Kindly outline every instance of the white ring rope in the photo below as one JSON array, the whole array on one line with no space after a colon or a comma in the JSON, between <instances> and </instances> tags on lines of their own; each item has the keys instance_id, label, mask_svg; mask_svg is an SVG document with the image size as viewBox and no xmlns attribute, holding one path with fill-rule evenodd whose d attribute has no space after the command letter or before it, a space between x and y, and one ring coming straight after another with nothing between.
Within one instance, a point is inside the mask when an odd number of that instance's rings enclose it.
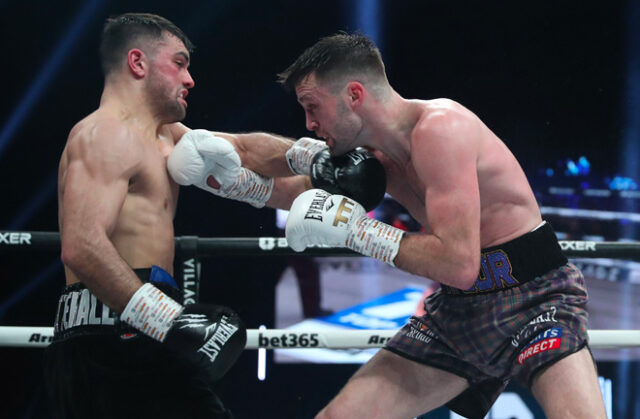
<instances>
[{"instance_id":1,"label":"white ring rope","mask_svg":"<svg viewBox=\"0 0 640 419\"><path fill-rule=\"evenodd\" d=\"M282 329L260 330L250 328L247 332L247 344L245 349L262 349L324 348L337 349L362 349L382 347L397 331L393 330L314 330L306 331ZM0 326L0 347L46 347L51 341L54 332L52 327L30 327ZM595 349L612 348L626 348L640 346L640 330L588 330L590 347Z\"/></svg>"}]
</instances>

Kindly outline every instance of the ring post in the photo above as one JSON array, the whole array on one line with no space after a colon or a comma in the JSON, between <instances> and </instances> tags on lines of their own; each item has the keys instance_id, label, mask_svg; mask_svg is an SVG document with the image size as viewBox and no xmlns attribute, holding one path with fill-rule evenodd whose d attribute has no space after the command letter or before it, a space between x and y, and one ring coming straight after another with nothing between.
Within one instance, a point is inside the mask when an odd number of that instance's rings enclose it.
<instances>
[{"instance_id":1,"label":"ring post","mask_svg":"<svg viewBox=\"0 0 640 419\"><path fill-rule=\"evenodd\" d=\"M181 280L184 300L183 303L185 305L199 302L199 296L201 273L200 263L198 257L198 244L199 240L197 236L182 236L175 239L178 269L176 270Z\"/></svg>"}]
</instances>

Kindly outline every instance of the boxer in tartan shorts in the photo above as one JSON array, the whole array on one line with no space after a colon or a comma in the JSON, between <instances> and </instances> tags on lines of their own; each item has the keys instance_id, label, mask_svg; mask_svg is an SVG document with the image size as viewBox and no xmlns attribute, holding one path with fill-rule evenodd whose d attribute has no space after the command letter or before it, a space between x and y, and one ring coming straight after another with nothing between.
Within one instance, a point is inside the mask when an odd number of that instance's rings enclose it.
<instances>
[{"instance_id":1,"label":"boxer in tartan shorts","mask_svg":"<svg viewBox=\"0 0 640 419\"><path fill-rule=\"evenodd\" d=\"M386 190L424 229L411 234L368 216L362 203L347 193L310 188L308 177L281 178L273 190L292 199L286 226L287 244L297 252L312 246L344 247L441 284L443 289L426 301L427 315L412 320L392 341L362 366L319 414L316 419L414 418L445 404L468 417L482 417L511 377L528 379L532 392L548 418L606 418L595 366L586 342L586 293L580 272L564 258L551 227L543 222L538 202L520 165L501 139L470 110L451 99L409 99L400 95L389 83L381 54L373 41L360 34L340 33L320 39L277 76L285 88L293 92L304 111L306 128L325 141L304 138L280 148L261 142L259 147L240 147L241 161L263 176L280 177L285 172L309 176L316 155L328 151L331 156L340 156L357 147L365 147L380 161L386 173ZM377 189L379 181L371 180L360 187L365 191ZM225 156L209 157L222 162Z\"/></svg>"}]
</instances>

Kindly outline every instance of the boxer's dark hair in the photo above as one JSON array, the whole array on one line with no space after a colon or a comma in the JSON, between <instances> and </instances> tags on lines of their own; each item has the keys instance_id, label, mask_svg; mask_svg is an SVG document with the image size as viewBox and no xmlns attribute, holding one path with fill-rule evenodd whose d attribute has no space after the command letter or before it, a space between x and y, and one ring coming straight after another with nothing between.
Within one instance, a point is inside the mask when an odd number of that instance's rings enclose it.
<instances>
[{"instance_id":1,"label":"boxer's dark hair","mask_svg":"<svg viewBox=\"0 0 640 419\"><path fill-rule=\"evenodd\" d=\"M300 81L313 72L319 80L329 80L332 76L343 75L352 75L366 73L377 78L386 78L384 64L379 50L373 41L360 33L350 34L342 32L322 38L315 44L307 49L285 70L278 74L278 81L288 91L293 91Z\"/></svg>"},{"instance_id":2,"label":"boxer's dark hair","mask_svg":"<svg viewBox=\"0 0 640 419\"><path fill-rule=\"evenodd\" d=\"M166 31L181 40L189 52L194 49L194 45L180 29L170 21L158 15L146 13L126 13L121 15L107 19L103 29L100 47L100 57L102 69L105 77L121 65L129 50L136 47L136 42L143 40L157 41L162 39Z\"/></svg>"}]
</instances>

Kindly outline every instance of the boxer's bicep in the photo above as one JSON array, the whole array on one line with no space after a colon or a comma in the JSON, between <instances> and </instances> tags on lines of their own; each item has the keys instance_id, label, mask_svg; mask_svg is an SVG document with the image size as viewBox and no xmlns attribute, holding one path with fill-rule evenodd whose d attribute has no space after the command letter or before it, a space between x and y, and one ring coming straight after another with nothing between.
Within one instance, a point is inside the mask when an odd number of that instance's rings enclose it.
<instances>
[{"instance_id":1,"label":"boxer's bicep","mask_svg":"<svg viewBox=\"0 0 640 419\"><path fill-rule=\"evenodd\" d=\"M111 137L109 141L92 138L79 140L70 150L70 159L64 178L63 210L62 219L64 232L79 234L103 233L109 235L115 227L119 214L127 195L130 180L136 172L140 160L139 151L123 138Z\"/></svg>"},{"instance_id":2,"label":"boxer's bicep","mask_svg":"<svg viewBox=\"0 0 640 419\"><path fill-rule=\"evenodd\" d=\"M120 214L128 194L130 182L138 172L144 155L141 145L116 131L98 128L94 130L94 137L75 139L68 144L67 151L69 160L63 179L61 226L62 251L61 258L64 263L87 288L101 301L116 311L121 311L140 284L138 279L116 249L111 239L112 233L121 220Z\"/></svg>"},{"instance_id":3,"label":"boxer's bicep","mask_svg":"<svg viewBox=\"0 0 640 419\"><path fill-rule=\"evenodd\" d=\"M117 217L126 197L128 183L126 179L118 178L108 178L104 176L96 176L81 161L70 163L66 173L65 191L63 197L63 224L66 230L77 229L88 235L97 230L103 230L108 236L116 225Z\"/></svg>"},{"instance_id":4,"label":"boxer's bicep","mask_svg":"<svg viewBox=\"0 0 640 419\"><path fill-rule=\"evenodd\" d=\"M418 175L425 187L425 210L430 230L442 243L448 251L465 259L475 260L480 250L480 198L477 174L477 145L473 128L460 124L454 124L444 119L418 133L412 144L412 159Z\"/></svg>"}]
</instances>

